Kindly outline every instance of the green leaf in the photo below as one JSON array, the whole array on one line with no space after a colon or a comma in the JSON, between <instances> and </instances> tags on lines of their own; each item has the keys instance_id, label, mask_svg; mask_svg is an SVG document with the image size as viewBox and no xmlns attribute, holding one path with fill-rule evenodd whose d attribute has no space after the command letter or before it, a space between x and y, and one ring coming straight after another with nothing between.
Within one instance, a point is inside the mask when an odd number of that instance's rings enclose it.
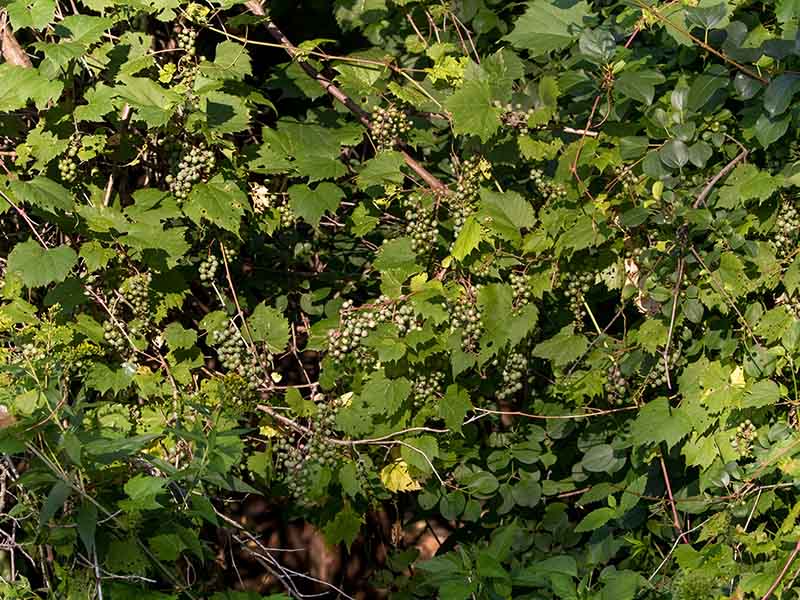
<instances>
[{"instance_id":1,"label":"green leaf","mask_svg":"<svg viewBox=\"0 0 800 600\"><path fill-rule=\"evenodd\" d=\"M718 93L727 88L730 82L727 70L715 64L704 73L696 77L690 86L688 98L688 107L691 112L698 112L706 106L709 102L717 97Z\"/></svg>"},{"instance_id":2,"label":"green leaf","mask_svg":"<svg viewBox=\"0 0 800 600\"><path fill-rule=\"evenodd\" d=\"M597 28L599 29L584 29L579 39L579 46L580 52L594 63L600 65L610 62L614 55L616 50L616 42L613 33L606 29Z\"/></svg>"},{"instance_id":3,"label":"green leaf","mask_svg":"<svg viewBox=\"0 0 800 600\"><path fill-rule=\"evenodd\" d=\"M503 193L482 189L480 194L481 200L481 212L490 218L488 227L506 240L519 242L521 238L521 229L532 228L536 222L535 214L532 205L524 199L522 195L512 191Z\"/></svg>"},{"instance_id":4,"label":"green leaf","mask_svg":"<svg viewBox=\"0 0 800 600\"><path fill-rule=\"evenodd\" d=\"M238 233L242 218L245 213L245 207L249 206L246 194L232 181L226 181L220 177L216 177L207 183L199 183L194 185L186 202L183 207L184 213L197 224L200 225L204 219L216 225L234 233Z\"/></svg>"},{"instance_id":5,"label":"green leaf","mask_svg":"<svg viewBox=\"0 0 800 600\"><path fill-rule=\"evenodd\" d=\"M173 352L178 349L187 349L192 347L197 340L197 334L195 330L191 329L185 329L179 322L172 322L164 330L163 336L170 348Z\"/></svg>"},{"instance_id":6,"label":"green leaf","mask_svg":"<svg viewBox=\"0 0 800 600\"><path fill-rule=\"evenodd\" d=\"M211 90L200 94L200 100L201 108L205 114L208 127L219 133L234 133L242 131L248 128L250 123L250 114L244 99L234 95L215 90Z\"/></svg>"},{"instance_id":7,"label":"green leaf","mask_svg":"<svg viewBox=\"0 0 800 600\"><path fill-rule=\"evenodd\" d=\"M48 523L55 515L57 511L63 507L66 501L72 493L72 488L66 483L59 480L54 484L45 500L39 515L39 525L42 526Z\"/></svg>"},{"instance_id":8,"label":"green leaf","mask_svg":"<svg viewBox=\"0 0 800 600\"><path fill-rule=\"evenodd\" d=\"M44 286L54 282L64 281L77 262L77 255L74 250L66 245L45 249L39 243L31 240L15 245L8 258L8 270L19 275L24 285L30 288Z\"/></svg>"},{"instance_id":9,"label":"green leaf","mask_svg":"<svg viewBox=\"0 0 800 600\"><path fill-rule=\"evenodd\" d=\"M680 169L686 165L689 161L689 148L685 143L679 140L670 140L663 145L659 151L659 156L664 164L669 167Z\"/></svg>"},{"instance_id":10,"label":"green leaf","mask_svg":"<svg viewBox=\"0 0 800 600\"><path fill-rule=\"evenodd\" d=\"M767 148L782 137L787 131L791 122L791 115L784 115L779 118L777 117L773 118L766 114L762 114L756 122L754 128L756 137L762 147Z\"/></svg>"},{"instance_id":11,"label":"green leaf","mask_svg":"<svg viewBox=\"0 0 800 600\"><path fill-rule=\"evenodd\" d=\"M500 127L500 116L502 112L500 108L493 105L489 83L485 81L468 81L445 102L446 107L452 115L454 132L459 135L476 135L484 142L488 141Z\"/></svg>"},{"instance_id":12,"label":"green leaf","mask_svg":"<svg viewBox=\"0 0 800 600\"><path fill-rule=\"evenodd\" d=\"M364 518L358 514L352 509L348 502L344 508L337 513L335 518L323 527L323 533L328 544L335 545L343 542L348 550L358 536Z\"/></svg>"},{"instance_id":13,"label":"green leaf","mask_svg":"<svg viewBox=\"0 0 800 600\"><path fill-rule=\"evenodd\" d=\"M256 308L251 316L247 320L249 330L254 341L259 342L266 342L267 346L271 352L275 353L282 352L286 347L289 341L289 325L285 317L281 311L269 306L265 303L261 303Z\"/></svg>"},{"instance_id":14,"label":"green leaf","mask_svg":"<svg viewBox=\"0 0 800 600\"><path fill-rule=\"evenodd\" d=\"M791 103L794 96L800 89L800 75L789 73L783 73L774 78L769 84L764 95L764 108L770 117L774 118L784 113L788 108Z\"/></svg>"},{"instance_id":15,"label":"green leaf","mask_svg":"<svg viewBox=\"0 0 800 600\"><path fill-rule=\"evenodd\" d=\"M717 206L724 208L734 208L746 203L750 200L758 200L759 204L767 200L784 184L784 180L779 176L774 176L766 171L762 171L752 164L741 164L736 167L727 180L725 185L719 192Z\"/></svg>"},{"instance_id":16,"label":"green leaf","mask_svg":"<svg viewBox=\"0 0 800 600\"><path fill-rule=\"evenodd\" d=\"M81 503L76 519L76 523L79 536L87 551L90 555L94 552L95 544L95 535L97 524L98 511L96 506L90 501L85 501Z\"/></svg>"},{"instance_id":17,"label":"green leaf","mask_svg":"<svg viewBox=\"0 0 800 600\"><path fill-rule=\"evenodd\" d=\"M446 427L457 433L461 433L462 425L467 413L472 407L467 391L454 384L450 384L439 404L439 415L445 422Z\"/></svg>"},{"instance_id":18,"label":"green leaf","mask_svg":"<svg viewBox=\"0 0 800 600\"><path fill-rule=\"evenodd\" d=\"M162 493L167 482L165 479L138 474L126 482L123 488L129 499L120 501L120 506L127 511L132 511L158 509L163 507L156 500L156 496Z\"/></svg>"},{"instance_id":19,"label":"green leaf","mask_svg":"<svg viewBox=\"0 0 800 600\"><path fill-rule=\"evenodd\" d=\"M411 384L406 378L388 379L383 372L378 372L371 377L362 390L361 399L371 414L391 416L397 412L408 397L411 390Z\"/></svg>"},{"instance_id":20,"label":"green leaf","mask_svg":"<svg viewBox=\"0 0 800 600\"><path fill-rule=\"evenodd\" d=\"M31 69L6 63L0 64L0 81L4 82L0 90L0 111L12 111L21 109L26 107L28 101L32 100L39 109L44 109L49 101L59 98L63 88L63 83L41 74L37 69Z\"/></svg>"},{"instance_id":21,"label":"green leaf","mask_svg":"<svg viewBox=\"0 0 800 600\"><path fill-rule=\"evenodd\" d=\"M623 95L648 105L652 104L655 93L655 86L665 82L665 78L660 72L646 70L644 71L625 71L616 78L614 85L615 89Z\"/></svg>"},{"instance_id":22,"label":"green leaf","mask_svg":"<svg viewBox=\"0 0 800 600\"><path fill-rule=\"evenodd\" d=\"M585 453L581 463L586 471L597 473L608 471L615 463L614 449L609 444L601 444L592 447Z\"/></svg>"},{"instance_id":23,"label":"green leaf","mask_svg":"<svg viewBox=\"0 0 800 600\"><path fill-rule=\"evenodd\" d=\"M659 398L648 403L640 410L638 416L631 426L631 435L637 444L641 444L666 442L668 448L674 446L685 436L693 430L693 424L691 418L680 408L672 408L666 398Z\"/></svg>"},{"instance_id":24,"label":"green leaf","mask_svg":"<svg viewBox=\"0 0 800 600\"><path fill-rule=\"evenodd\" d=\"M432 461L439 456L439 449L437 441L434 437L424 435L416 438L406 438L400 449L401 457L405 460L408 465L413 467L418 471L424 474L431 474L432 470L428 461Z\"/></svg>"},{"instance_id":25,"label":"green leaf","mask_svg":"<svg viewBox=\"0 0 800 600\"><path fill-rule=\"evenodd\" d=\"M392 151L383 151L373 158L365 162L363 168L359 173L357 180L359 189L363 190L373 186L383 186L389 184L402 184L405 177L400 168L406 163L401 153Z\"/></svg>"},{"instance_id":26,"label":"green leaf","mask_svg":"<svg viewBox=\"0 0 800 600\"><path fill-rule=\"evenodd\" d=\"M598 529L604 525L610 520L615 518L616 514L614 510L607 507L594 510L590 513L576 526L574 531L577 533L581 533L593 531Z\"/></svg>"},{"instance_id":27,"label":"green leaf","mask_svg":"<svg viewBox=\"0 0 800 600\"><path fill-rule=\"evenodd\" d=\"M756 382L745 397L743 404L743 408L760 408L766 406L776 405L780 401L781 395L781 390L778 384L769 379Z\"/></svg>"},{"instance_id":28,"label":"green leaf","mask_svg":"<svg viewBox=\"0 0 800 600\"><path fill-rule=\"evenodd\" d=\"M164 88L148 78L123 75L118 78L122 84L116 88L119 96L128 102L131 107L136 110L137 116L152 127L164 126L168 121L181 100L180 96L175 92Z\"/></svg>"},{"instance_id":29,"label":"green leaf","mask_svg":"<svg viewBox=\"0 0 800 600\"><path fill-rule=\"evenodd\" d=\"M584 1L561 4L569 8L561 8L558 4L545 0L535 0L529 3L525 13L517 20L511 33L504 38L517 48L528 50L534 56L540 56L554 50L563 50L572 44L578 39L580 32L592 15L589 4Z\"/></svg>"},{"instance_id":30,"label":"green leaf","mask_svg":"<svg viewBox=\"0 0 800 600\"><path fill-rule=\"evenodd\" d=\"M12 181L9 186L11 191L19 203L24 202L50 212L67 212L72 209L74 200L69 191L59 184L46 177L39 176L27 181Z\"/></svg>"},{"instance_id":31,"label":"green leaf","mask_svg":"<svg viewBox=\"0 0 800 600\"><path fill-rule=\"evenodd\" d=\"M322 215L326 212L333 214L338 208L341 201L345 196L344 192L337 186L328 182L323 182L313 189L308 186L300 184L293 185L288 189L291 210L314 228L318 228Z\"/></svg>"},{"instance_id":32,"label":"green leaf","mask_svg":"<svg viewBox=\"0 0 800 600\"><path fill-rule=\"evenodd\" d=\"M455 241L451 252L454 258L461 261L478 247L483 237L483 229L475 217L471 215L467 217Z\"/></svg>"},{"instance_id":33,"label":"green leaf","mask_svg":"<svg viewBox=\"0 0 800 600\"><path fill-rule=\"evenodd\" d=\"M204 63L200 65L200 72L205 76L212 79L218 79L223 80L228 79L241 80L252 74L252 70L250 56L247 49L244 45L230 40L226 40L219 43L216 48L214 62L212 63Z\"/></svg>"},{"instance_id":34,"label":"green leaf","mask_svg":"<svg viewBox=\"0 0 800 600\"><path fill-rule=\"evenodd\" d=\"M582 335L575 333L574 327L570 325L563 328L555 336L536 345L533 350L533 355L540 358L551 360L555 366L563 366L579 358L588 349L588 340Z\"/></svg>"},{"instance_id":35,"label":"green leaf","mask_svg":"<svg viewBox=\"0 0 800 600\"><path fill-rule=\"evenodd\" d=\"M56 5L55 0L16 0L7 5L7 12L12 25L16 29L26 28L27 27L39 30L43 29L53 21L55 15Z\"/></svg>"}]
</instances>

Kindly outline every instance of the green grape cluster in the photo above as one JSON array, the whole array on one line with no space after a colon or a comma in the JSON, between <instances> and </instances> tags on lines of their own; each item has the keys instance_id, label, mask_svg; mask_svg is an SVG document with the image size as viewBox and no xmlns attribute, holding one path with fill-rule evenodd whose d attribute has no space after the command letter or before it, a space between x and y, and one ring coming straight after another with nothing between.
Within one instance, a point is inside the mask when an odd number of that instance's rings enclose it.
<instances>
[{"instance_id":1,"label":"green grape cluster","mask_svg":"<svg viewBox=\"0 0 800 600\"><path fill-rule=\"evenodd\" d=\"M204 284L211 285L215 278L219 268L220 262L216 255L210 254L199 264L199 275L200 279Z\"/></svg>"},{"instance_id":2,"label":"green grape cluster","mask_svg":"<svg viewBox=\"0 0 800 600\"><path fill-rule=\"evenodd\" d=\"M398 143L402 141L411 129L412 125L405 112L393 105L388 106L390 107L384 108L378 107L374 109L370 129L377 148L379 150L389 150L395 147Z\"/></svg>"},{"instance_id":3,"label":"green grape cluster","mask_svg":"<svg viewBox=\"0 0 800 600\"><path fill-rule=\"evenodd\" d=\"M150 286L152 282L152 273L146 272L129 279L127 283L127 288L124 294L125 298L130 305L135 318L145 321L150 321Z\"/></svg>"},{"instance_id":4,"label":"green grape cluster","mask_svg":"<svg viewBox=\"0 0 800 600\"><path fill-rule=\"evenodd\" d=\"M793 253L798 248L798 232L800 232L800 216L794 202L790 200L784 200L780 206L774 229L774 233L772 237L772 242L776 248L776 252L779 257L785 257Z\"/></svg>"},{"instance_id":5,"label":"green grape cluster","mask_svg":"<svg viewBox=\"0 0 800 600\"><path fill-rule=\"evenodd\" d=\"M346 300L342 306L340 313L340 325L338 329L330 330L328 334L328 352L335 360L340 361L344 360L360 347L362 340L367 337L370 331L375 329L380 321L382 320L377 311L371 309L365 310L355 310L353 300Z\"/></svg>"},{"instance_id":6,"label":"green grape cluster","mask_svg":"<svg viewBox=\"0 0 800 600\"><path fill-rule=\"evenodd\" d=\"M482 332L482 315L474 300L466 293L462 293L450 307L450 331L453 332L457 331L461 333L462 347L465 352L476 352Z\"/></svg>"},{"instance_id":7,"label":"green grape cluster","mask_svg":"<svg viewBox=\"0 0 800 600\"><path fill-rule=\"evenodd\" d=\"M695 600L715 598L718 597L718 581L716 576L710 572L702 569L684 570L674 579L672 587L672 600Z\"/></svg>"},{"instance_id":8,"label":"green grape cluster","mask_svg":"<svg viewBox=\"0 0 800 600\"><path fill-rule=\"evenodd\" d=\"M528 367L528 362L525 356L521 352L513 351L508 354L502 373L502 383L496 396L498 400L504 400L512 397L524 388Z\"/></svg>"},{"instance_id":9,"label":"green grape cluster","mask_svg":"<svg viewBox=\"0 0 800 600\"><path fill-rule=\"evenodd\" d=\"M178 48L186 52L190 56L194 56L196 51L196 46L197 32L194 28L184 25L182 26L177 26L174 31L176 35L176 44Z\"/></svg>"},{"instance_id":10,"label":"green grape cluster","mask_svg":"<svg viewBox=\"0 0 800 600\"><path fill-rule=\"evenodd\" d=\"M247 381L251 388L255 390L258 386L260 366L257 357L250 352L240 332L236 326L229 324L226 328L213 331L211 337L213 345L215 346L223 368L236 372Z\"/></svg>"},{"instance_id":11,"label":"green grape cluster","mask_svg":"<svg viewBox=\"0 0 800 600\"><path fill-rule=\"evenodd\" d=\"M726 109L714 116L710 115L704 118L704 122L700 126L700 138L705 142L710 142L716 146L720 146L725 142L725 138L728 133L728 126L723 122L733 115Z\"/></svg>"},{"instance_id":12,"label":"green grape cluster","mask_svg":"<svg viewBox=\"0 0 800 600\"><path fill-rule=\"evenodd\" d=\"M77 178L78 154L81 144L80 136L76 134L71 137L69 143L68 147L65 153L59 161L58 165L59 173L63 181L68 184L74 183Z\"/></svg>"},{"instance_id":13,"label":"green grape cluster","mask_svg":"<svg viewBox=\"0 0 800 600\"><path fill-rule=\"evenodd\" d=\"M756 436L756 427L748 418L739 424L734 434L730 435L730 442L733 449L738 452L740 456L748 458L752 456L752 443Z\"/></svg>"},{"instance_id":14,"label":"green grape cluster","mask_svg":"<svg viewBox=\"0 0 800 600\"><path fill-rule=\"evenodd\" d=\"M480 191L480 185L482 181L487 180L491 177L491 165L483 158L479 156L471 156L463 161L458 169L458 178L455 188L449 198L450 210L452 214L454 223L454 237L458 236L466 220L475 210L475 201Z\"/></svg>"},{"instance_id":15,"label":"green grape cluster","mask_svg":"<svg viewBox=\"0 0 800 600\"><path fill-rule=\"evenodd\" d=\"M437 220L434 207L424 207L421 203L418 198L413 196L406 201L404 206L405 210L404 216L406 221L406 234L411 238L413 251L418 254L425 254L431 252L435 247L438 234Z\"/></svg>"},{"instance_id":16,"label":"green grape cluster","mask_svg":"<svg viewBox=\"0 0 800 600\"><path fill-rule=\"evenodd\" d=\"M633 192L637 191L644 179L643 177L635 174L631 168L626 168L618 165L614 170L614 175L621 184L624 191L629 192Z\"/></svg>"},{"instance_id":17,"label":"green grape cluster","mask_svg":"<svg viewBox=\"0 0 800 600\"><path fill-rule=\"evenodd\" d=\"M179 202L187 199L193 185L198 182L207 180L215 166L215 160L213 151L206 147L204 143L200 143L195 146L191 146L178 163L175 174L168 175L166 180Z\"/></svg>"},{"instance_id":18,"label":"green grape cluster","mask_svg":"<svg viewBox=\"0 0 800 600\"><path fill-rule=\"evenodd\" d=\"M788 147L788 154L790 162L796 162L800 161L800 141L796 140L792 140Z\"/></svg>"},{"instance_id":19,"label":"green grape cluster","mask_svg":"<svg viewBox=\"0 0 800 600\"><path fill-rule=\"evenodd\" d=\"M127 348L127 342L119 328L110 320L104 322L103 326L104 328L104 339L113 349L122 354Z\"/></svg>"},{"instance_id":20,"label":"green grape cluster","mask_svg":"<svg viewBox=\"0 0 800 600\"><path fill-rule=\"evenodd\" d=\"M656 388L667 384L667 373L662 355L658 355L657 359L651 371L648 375L646 381L647 388ZM677 343L670 353L668 358L670 370L672 370L678 362L681 356L682 344Z\"/></svg>"},{"instance_id":21,"label":"green grape cluster","mask_svg":"<svg viewBox=\"0 0 800 600\"><path fill-rule=\"evenodd\" d=\"M523 307L531 302L533 295L530 286L530 279L523 273L511 272L510 277L510 284L512 288L513 298L513 313L518 314Z\"/></svg>"},{"instance_id":22,"label":"green grape cluster","mask_svg":"<svg viewBox=\"0 0 800 600\"><path fill-rule=\"evenodd\" d=\"M533 168L530 173L531 179L534 185L546 202L550 201L554 201L565 198L567 194L566 188L562 185L554 182L539 169Z\"/></svg>"},{"instance_id":23,"label":"green grape cluster","mask_svg":"<svg viewBox=\"0 0 800 600\"><path fill-rule=\"evenodd\" d=\"M522 135L526 135L529 133L528 124L529 119L535 112L533 108L523 109L522 104L514 104L508 103L504 105L499 101L495 100L493 105L503 111L500 117L503 125L511 129L517 130Z\"/></svg>"},{"instance_id":24,"label":"green grape cluster","mask_svg":"<svg viewBox=\"0 0 800 600\"><path fill-rule=\"evenodd\" d=\"M573 312L575 325L580 329L586 316L586 310L584 306L584 302L585 294L588 293L594 283L595 277L593 273L587 272L583 273L568 273L565 277L565 295L569 300L570 310Z\"/></svg>"},{"instance_id":25,"label":"green grape cluster","mask_svg":"<svg viewBox=\"0 0 800 600\"><path fill-rule=\"evenodd\" d=\"M412 388L411 392L412 402L414 409L418 410L436 401L443 395L445 375L444 372L437 370L419 370L412 373Z\"/></svg>"},{"instance_id":26,"label":"green grape cluster","mask_svg":"<svg viewBox=\"0 0 800 600\"><path fill-rule=\"evenodd\" d=\"M279 439L275 447L276 461L291 494L298 500L303 501L307 499L308 491L316 477L318 471L324 468L335 466L341 459L341 453L334 441L335 435L336 416L341 405L338 401L328 402L316 399L317 409L316 414L311 417L307 426L310 433L299 436L286 436Z\"/></svg>"},{"instance_id":27,"label":"green grape cluster","mask_svg":"<svg viewBox=\"0 0 800 600\"><path fill-rule=\"evenodd\" d=\"M626 392L628 391L629 383L627 379L622 372L618 362L612 362L607 371L607 384L606 389L608 396L608 400L618 405L624 404L626 399Z\"/></svg>"},{"instance_id":28,"label":"green grape cluster","mask_svg":"<svg viewBox=\"0 0 800 600\"><path fill-rule=\"evenodd\" d=\"M289 228L294 226L297 222L298 218L289 205L285 194L280 194L270 191L265 185L257 185L253 187L251 195L255 214L264 214L268 211L275 211L280 221L281 228Z\"/></svg>"},{"instance_id":29,"label":"green grape cluster","mask_svg":"<svg viewBox=\"0 0 800 600\"><path fill-rule=\"evenodd\" d=\"M414 331L420 331L422 327L418 320L413 307L409 304L403 304L395 310L392 320L397 327L399 335L403 337Z\"/></svg>"},{"instance_id":30,"label":"green grape cluster","mask_svg":"<svg viewBox=\"0 0 800 600\"><path fill-rule=\"evenodd\" d=\"M32 343L26 343L21 346L20 359L22 363L32 363L37 362L46 358L47 354L44 349Z\"/></svg>"}]
</instances>

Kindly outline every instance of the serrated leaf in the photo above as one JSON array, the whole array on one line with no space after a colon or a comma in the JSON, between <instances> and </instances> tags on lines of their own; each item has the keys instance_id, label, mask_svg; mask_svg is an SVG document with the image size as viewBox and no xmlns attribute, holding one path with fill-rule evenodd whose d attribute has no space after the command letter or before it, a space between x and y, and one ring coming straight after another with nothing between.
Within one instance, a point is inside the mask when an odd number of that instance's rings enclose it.
<instances>
[{"instance_id":1,"label":"serrated leaf","mask_svg":"<svg viewBox=\"0 0 800 600\"><path fill-rule=\"evenodd\" d=\"M40 176L27 181L12 181L9 186L11 191L17 200L51 212L67 212L72 209L74 200L72 195L66 188L46 177Z\"/></svg>"},{"instance_id":2,"label":"serrated leaf","mask_svg":"<svg viewBox=\"0 0 800 600\"><path fill-rule=\"evenodd\" d=\"M313 189L308 186L299 184L292 185L288 190L291 210L309 224L317 229L322 216L327 212L334 214L339 206L340 201L344 198L345 194L339 187L329 182L323 182Z\"/></svg>"},{"instance_id":3,"label":"serrated leaf","mask_svg":"<svg viewBox=\"0 0 800 600\"><path fill-rule=\"evenodd\" d=\"M566 326L557 334L549 339L539 343L533 348L533 355L545 359L551 360L555 366L563 366L577 359L585 352L588 347L588 340L582 335L575 333L573 326Z\"/></svg>"},{"instance_id":4,"label":"serrated leaf","mask_svg":"<svg viewBox=\"0 0 800 600\"><path fill-rule=\"evenodd\" d=\"M445 425L454 432L461 433L462 424L467 413L472 407L467 391L454 384L450 384L447 389L444 396L439 404L439 416L445 421Z\"/></svg>"},{"instance_id":5,"label":"serrated leaf","mask_svg":"<svg viewBox=\"0 0 800 600\"><path fill-rule=\"evenodd\" d=\"M474 215L467 217L453 245L451 253L457 260L461 261L475 249L478 247L483 237L483 229L476 219Z\"/></svg>"},{"instance_id":6,"label":"serrated leaf","mask_svg":"<svg viewBox=\"0 0 800 600\"><path fill-rule=\"evenodd\" d=\"M289 325L283 313L275 308L269 306L265 303L261 303L256 308L251 316L247 320L249 330L254 341L266 343L270 351L275 353L282 352L287 346L289 339Z\"/></svg>"},{"instance_id":7,"label":"serrated leaf","mask_svg":"<svg viewBox=\"0 0 800 600\"><path fill-rule=\"evenodd\" d=\"M365 162L363 167L358 176L358 187L363 190L373 186L383 186L389 184L401 184L406 176L401 172L401 168L405 163L403 156L399 152L389 151L385 151L379 153L373 158Z\"/></svg>"},{"instance_id":8,"label":"serrated leaf","mask_svg":"<svg viewBox=\"0 0 800 600\"><path fill-rule=\"evenodd\" d=\"M411 384L406 378L388 379L381 371L372 376L364 386L361 393L361 399L371 414L378 415L392 416L397 412L408 397L411 390Z\"/></svg>"},{"instance_id":9,"label":"serrated leaf","mask_svg":"<svg viewBox=\"0 0 800 600\"><path fill-rule=\"evenodd\" d=\"M640 410L638 416L631 426L631 434L636 443L642 444L666 442L668 448L672 447L693 430L693 425L692 421L681 408L672 408L666 398L659 398L648 403Z\"/></svg>"},{"instance_id":10,"label":"serrated leaf","mask_svg":"<svg viewBox=\"0 0 800 600\"><path fill-rule=\"evenodd\" d=\"M468 81L445 102L446 107L452 116L454 132L459 135L476 135L485 143L493 136L500 126L501 109L493 105L489 83L485 81Z\"/></svg>"},{"instance_id":11,"label":"serrated leaf","mask_svg":"<svg viewBox=\"0 0 800 600\"><path fill-rule=\"evenodd\" d=\"M238 233L242 218L245 213L245 207L249 206L246 194L232 181L227 181L218 176L206 183L198 183L193 186L188 198L183 207L184 213L198 225L206 220L225 229L234 233Z\"/></svg>"},{"instance_id":12,"label":"serrated leaf","mask_svg":"<svg viewBox=\"0 0 800 600\"><path fill-rule=\"evenodd\" d=\"M401 459L397 459L393 462L388 464L381 469L380 474L381 481L388 490L394 492L415 491L421 489L421 485L410 476L407 464Z\"/></svg>"},{"instance_id":13,"label":"serrated leaf","mask_svg":"<svg viewBox=\"0 0 800 600\"><path fill-rule=\"evenodd\" d=\"M346 504L344 508L337 513L333 520L326 524L323 530L326 541L331 545L336 545L340 543L344 543L348 550L358 536L364 518L351 509L350 504Z\"/></svg>"},{"instance_id":14,"label":"serrated leaf","mask_svg":"<svg viewBox=\"0 0 800 600\"><path fill-rule=\"evenodd\" d=\"M504 38L517 48L528 50L534 56L539 56L554 50L560 50L566 48L577 40L581 30L592 15L589 3L582 1L566 4L567 8L563 8L559 5L548 0L535 0L528 4L526 11L515 23L513 31Z\"/></svg>"},{"instance_id":15,"label":"serrated leaf","mask_svg":"<svg viewBox=\"0 0 800 600\"><path fill-rule=\"evenodd\" d=\"M8 258L8 270L19 275L24 285L30 288L44 286L54 282L60 282L65 280L77 262L77 255L73 249L66 245L45 249L37 241L29 240L15 245Z\"/></svg>"}]
</instances>

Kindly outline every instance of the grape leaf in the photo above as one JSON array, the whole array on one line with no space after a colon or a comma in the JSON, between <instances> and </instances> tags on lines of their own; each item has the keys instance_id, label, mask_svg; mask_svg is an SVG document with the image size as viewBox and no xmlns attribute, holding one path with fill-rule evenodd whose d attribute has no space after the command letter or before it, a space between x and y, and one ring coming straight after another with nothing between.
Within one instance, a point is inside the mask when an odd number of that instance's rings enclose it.
<instances>
[{"instance_id":1,"label":"grape leaf","mask_svg":"<svg viewBox=\"0 0 800 600\"><path fill-rule=\"evenodd\" d=\"M501 108L493 106L489 83L484 81L468 81L446 101L445 105L452 115L454 133L461 135L476 135L484 142L488 141L498 129L500 125Z\"/></svg>"},{"instance_id":2,"label":"grape leaf","mask_svg":"<svg viewBox=\"0 0 800 600\"><path fill-rule=\"evenodd\" d=\"M185 214L199 226L204 219L236 234L239 230L241 220L245 213L245 207L249 207L247 197L236 184L231 181L227 181L218 176L206 183L199 183L194 185L183 208Z\"/></svg>"},{"instance_id":3,"label":"grape leaf","mask_svg":"<svg viewBox=\"0 0 800 600\"><path fill-rule=\"evenodd\" d=\"M77 262L77 255L73 249L65 245L45 249L37 241L29 240L15 245L8 258L8 270L19 275L23 283L29 288L44 286L54 282L64 281Z\"/></svg>"}]
</instances>

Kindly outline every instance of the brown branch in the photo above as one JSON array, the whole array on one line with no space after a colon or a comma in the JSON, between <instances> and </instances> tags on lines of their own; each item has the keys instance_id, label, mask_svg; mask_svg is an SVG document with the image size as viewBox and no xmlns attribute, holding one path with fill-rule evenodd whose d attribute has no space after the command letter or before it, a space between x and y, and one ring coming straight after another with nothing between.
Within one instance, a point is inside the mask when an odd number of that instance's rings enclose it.
<instances>
[{"instance_id":1,"label":"brown branch","mask_svg":"<svg viewBox=\"0 0 800 600\"><path fill-rule=\"evenodd\" d=\"M10 64L25 68L32 68L33 66L31 61L18 42L12 32L11 26L8 22L7 14L5 10L0 11L0 55Z\"/></svg>"},{"instance_id":2,"label":"brown branch","mask_svg":"<svg viewBox=\"0 0 800 600\"><path fill-rule=\"evenodd\" d=\"M659 457L662 473L665 483L673 518L673 525L680 537L685 543L688 541L685 537L677 510L666 465L663 457L663 453L659 452Z\"/></svg>"},{"instance_id":3,"label":"brown branch","mask_svg":"<svg viewBox=\"0 0 800 600\"><path fill-rule=\"evenodd\" d=\"M767 591L762 597L761 600L768 600L775 591L782 580L785 576L798 553L800 553L800 539L799 539L787 560L783 568Z\"/></svg>"},{"instance_id":4,"label":"brown branch","mask_svg":"<svg viewBox=\"0 0 800 600\"><path fill-rule=\"evenodd\" d=\"M673 291L671 315L667 341L664 349L663 356L666 380L668 389L672 390L672 384L670 378L670 372L669 357L676 319L678 301L685 272L685 261L682 255L678 261L677 275L675 287Z\"/></svg>"},{"instance_id":5,"label":"brown branch","mask_svg":"<svg viewBox=\"0 0 800 600\"><path fill-rule=\"evenodd\" d=\"M305 60L298 60L299 66L324 89L326 93L341 103L352 112L365 127L370 128L372 123L370 114L362 108L343 91ZM431 188L435 190L445 190L444 184L426 169L404 150L399 150L409 168L415 173ZM268 19L266 26L269 33L284 49L291 58L295 59L299 52L297 48L272 21ZM256 16L267 16L259 0L249 0L246 4L247 8Z\"/></svg>"},{"instance_id":6,"label":"brown branch","mask_svg":"<svg viewBox=\"0 0 800 600\"><path fill-rule=\"evenodd\" d=\"M736 167L738 163L747 158L749 152L745 149L720 170L714 177L710 179L693 204L693 208L699 208L700 204L704 204L713 189L720 180L725 177Z\"/></svg>"},{"instance_id":7,"label":"brown branch","mask_svg":"<svg viewBox=\"0 0 800 600\"><path fill-rule=\"evenodd\" d=\"M739 70L743 73L765 85L770 82L753 71L717 50L702 40L692 35L689 31L666 18L659 11L652 7L645 4L640 0L634 0L635 4L642 10L647 12L654 16L666 27L671 27L683 35L687 36L691 41L705 50L710 53Z\"/></svg>"}]
</instances>

